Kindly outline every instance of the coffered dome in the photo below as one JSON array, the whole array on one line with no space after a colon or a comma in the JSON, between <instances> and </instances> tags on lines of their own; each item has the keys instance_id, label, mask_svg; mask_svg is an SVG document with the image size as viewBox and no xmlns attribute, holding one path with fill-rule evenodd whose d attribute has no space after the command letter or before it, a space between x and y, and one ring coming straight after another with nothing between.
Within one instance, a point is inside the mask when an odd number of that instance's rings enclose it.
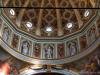
<instances>
[{"instance_id":1,"label":"coffered dome","mask_svg":"<svg viewBox=\"0 0 100 75\"><path fill-rule=\"evenodd\" d=\"M64 75L80 75L81 72L85 71L90 74L90 70L94 72L95 70L97 73L97 69L99 65L99 63L97 64L98 60L99 61L100 49L100 9L99 11L100 5L100 0L0 0L0 8L1 6L0 13L0 60L4 57L6 56L8 58L7 61L8 64L11 65L11 74L16 75L16 73L12 73L13 71L16 72L21 73L17 75L34 75L41 72L47 72L60 73ZM12 64L18 65L20 71L14 66ZM4 50L7 52L2 52ZM14 61L18 59L20 60L16 61ZM2 62L1 60L0 63ZM15 69L12 68L14 67Z\"/></svg>"},{"instance_id":2,"label":"coffered dome","mask_svg":"<svg viewBox=\"0 0 100 75\"><path fill-rule=\"evenodd\" d=\"M66 36L72 33L76 32L87 25L91 20L93 20L97 12L96 9L86 9L89 8L97 8L98 6L98 0L2 0L3 4L4 7L17 7L15 8L4 8L4 13L5 13L8 18L9 18L11 22L15 27L20 29L20 31L27 33L25 34L29 33L31 36L39 38L41 35L41 38L48 37L46 38L56 37L54 38L62 37ZM79 9L73 9L75 8L81 8Z\"/></svg>"}]
</instances>

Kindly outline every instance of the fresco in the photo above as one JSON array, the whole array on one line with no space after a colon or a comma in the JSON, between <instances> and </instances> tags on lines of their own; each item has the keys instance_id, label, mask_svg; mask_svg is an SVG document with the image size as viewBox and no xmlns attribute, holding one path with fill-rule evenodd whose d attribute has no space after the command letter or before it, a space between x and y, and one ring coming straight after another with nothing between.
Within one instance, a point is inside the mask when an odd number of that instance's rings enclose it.
<instances>
[{"instance_id":1,"label":"fresco","mask_svg":"<svg viewBox=\"0 0 100 75\"><path fill-rule=\"evenodd\" d=\"M0 17L0 28L1 30L2 23L2 19Z\"/></svg>"},{"instance_id":2,"label":"fresco","mask_svg":"<svg viewBox=\"0 0 100 75\"><path fill-rule=\"evenodd\" d=\"M18 50L19 38L19 36L15 34L13 34L11 45L15 50Z\"/></svg>"},{"instance_id":3,"label":"fresco","mask_svg":"<svg viewBox=\"0 0 100 75\"><path fill-rule=\"evenodd\" d=\"M93 43L96 39L96 31L95 26L92 26L91 28L87 33L89 44Z\"/></svg>"},{"instance_id":4,"label":"fresco","mask_svg":"<svg viewBox=\"0 0 100 75\"><path fill-rule=\"evenodd\" d=\"M65 52L64 48L65 50L64 46L65 48L64 43L60 43L62 44L58 44L57 48L58 52L57 50L58 54L58 58L64 58L65 56Z\"/></svg>"},{"instance_id":5,"label":"fresco","mask_svg":"<svg viewBox=\"0 0 100 75\"><path fill-rule=\"evenodd\" d=\"M33 57L38 58L42 57L41 56L41 44L39 43L35 43L33 49Z\"/></svg>"},{"instance_id":6,"label":"fresco","mask_svg":"<svg viewBox=\"0 0 100 75\"><path fill-rule=\"evenodd\" d=\"M88 45L87 43L86 34L84 35L82 35L79 40L80 40L80 50L82 51L86 49Z\"/></svg>"},{"instance_id":7,"label":"fresco","mask_svg":"<svg viewBox=\"0 0 100 75\"><path fill-rule=\"evenodd\" d=\"M81 75L100 75L100 46L96 49L97 50L84 58L82 58L79 60L75 61L71 63L66 64L62 67L64 68L68 68L66 69L71 70L77 72Z\"/></svg>"},{"instance_id":8,"label":"fresco","mask_svg":"<svg viewBox=\"0 0 100 75\"><path fill-rule=\"evenodd\" d=\"M0 75L10 75L8 74L13 75L19 75L19 68L20 70L25 63L21 61L20 61L13 57L3 50L4 49L0 47Z\"/></svg>"}]
</instances>

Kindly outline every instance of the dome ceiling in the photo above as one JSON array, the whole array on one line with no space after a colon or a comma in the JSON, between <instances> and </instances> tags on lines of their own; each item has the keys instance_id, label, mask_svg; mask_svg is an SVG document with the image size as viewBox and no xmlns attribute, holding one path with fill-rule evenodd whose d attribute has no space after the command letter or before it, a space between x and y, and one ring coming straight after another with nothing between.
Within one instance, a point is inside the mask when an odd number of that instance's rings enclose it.
<instances>
[{"instance_id":1,"label":"dome ceiling","mask_svg":"<svg viewBox=\"0 0 100 75\"><path fill-rule=\"evenodd\" d=\"M79 30L79 29L83 27L93 19L97 12L96 13L96 9L84 9L87 8L97 8L98 6L97 7L98 0L2 0L3 2L3 6L6 7L30 7L28 8L4 8L4 11L5 13L9 18L15 27L19 28L21 30L31 34L31 35L41 37L39 36L46 37L62 37L75 32ZM69 8L85 8L83 9L67 9ZM63 8L65 9L62 9Z\"/></svg>"}]
</instances>

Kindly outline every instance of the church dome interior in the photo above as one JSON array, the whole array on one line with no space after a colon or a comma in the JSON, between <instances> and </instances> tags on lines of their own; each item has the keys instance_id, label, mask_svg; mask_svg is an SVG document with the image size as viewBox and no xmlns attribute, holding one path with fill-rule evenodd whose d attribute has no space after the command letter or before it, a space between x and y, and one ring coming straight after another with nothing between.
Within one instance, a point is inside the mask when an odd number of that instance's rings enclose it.
<instances>
[{"instance_id":1,"label":"church dome interior","mask_svg":"<svg viewBox=\"0 0 100 75\"><path fill-rule=\"evenodd\" d=\"M2 73L0 73L0 75L6 75L6 72L3 72L3 67L6 67L7 71L7 74L16 75L68 75L81 75L88 74L92 75L93 74L97 75L100 70L100 1L98 0L1 0L0 3L0 55L0 69Z\"/></svg>"},{"instance_id":2,"label":"church dome interior","mask_svg":"<svg viewBox=\"0 0 100 75\"><path fill-rule=\"evenodd\" d=\"M86 8L96 8L98 4L98 0L26 0L28 1L20 0L8 0L10 1L3 0L3 6L6 7L29 7L25 9L23 8L12 8L6 9L5 7L4 11L6 14L8 18L9 16L10 21L12 21L14 26L15 26L21 30L21 31L25 31L25 32L34 36L37 36L38 38L45 37L60 37L71 34L72 33L76 32L82 28L84 26L91 20L89 19L93 19L97 12L96 13L96 9L83 9ZM82 9L65 9L67 8L84 8ZM56 9L57 8L59 9Z\"/></svg>"}]
</instances>

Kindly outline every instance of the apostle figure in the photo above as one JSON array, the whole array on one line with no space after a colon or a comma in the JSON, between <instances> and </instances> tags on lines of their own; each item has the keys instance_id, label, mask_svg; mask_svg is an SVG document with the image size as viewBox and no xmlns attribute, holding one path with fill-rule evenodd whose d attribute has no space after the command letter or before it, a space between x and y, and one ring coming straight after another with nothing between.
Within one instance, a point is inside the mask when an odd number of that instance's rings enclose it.
<instances>
[{"instance_id":1,"label":"apostle figure","mask_svg":"<svg viewBox=\"0 0 100 75\"><path fill-rule=\"evenodd\" d=\"M48 46L45 50L45 57L48 59L52 59L53 57L53 47L49 45Z\"/></svg>"},{"instance_id":2,"label":"apostle figure","mask_svg":"<svg viewBox=\"0 0 100 75\"><path fill-rule=\"evenodd\" d=\"M35 49L34 52L34 56L36 57L40 57L41 50L40 47L41 49L40 44L35 44L34 49Z\"/></svg>"},{"instance_id":3,"label":"apostle figure","mask_svg":"<svg viewBox=\"0 0 100 75\"><path fill-rule=\"evenodd\" d=\"M95 29L93 27L91 30L91 40L95 40L96 36L95 33Z\"/></svg>"},{"instance_id":4,"label":"apostle figure","mask_svg":"<svg viewBox=\"0 0 100 75\"><path fill-rule=\"evenodd\" d=\"M16 35L14 34L12 42L12 47L16 50L17 50L19 41L19 39L18 35Z\"/></svg>"},{"instance_id":5,"label":"apostle figure","mask_svg":"<svg viewBox=\"0 0 100 75\"><path fill-rule=\"evenodd\" d=\"M0 18L0 27L1 29L2 22Z\"/></svg>"},{"instance_id":6,"label":"apostle figure","mask_svg":"<svg viewBox=\"0 0 100 75\"><path fill-rule=\"evenodd\" d=\"M4 28L3 36L2 37L5 42L8 42L10 33L8 28Z\"/></svg>"},{"instance_id":7,"label":"apostle figure","mask_svg":"<svg viewBox=\"0 0 100 75\"><path fill-rule=\"evenodd\" d=\"M25 54L26 55L30 54L29 53L29 43L27 41L23 41L21 49L21 53Z\"/></svg>"},{"instance_id":8,"label":"apostle figure","mask_svg":"<svg viewBox=\"0 0 100 75\"><path fill-rule=\"evenodd\" d=\"M91 28L89 32L89 37L88 35L90 43L92 43L96 38L95 29L93 28Z\"/></svg>"},{"instance_id":9,"label":"apostle figure","mask_svg":"<svg viewBox=\"0 0 100 75\"><path fill-rule=\"evenodd\" d=\"M69 48L71 56L75 55L77 51L76 44L73 42L72 41L69 45Z\"/></svg>"},{"instance_id":10,"label":"apostle figure","mask_svg":"<svg viewBox=\"0 0 100 75\"><path fill-rule=\"evenodd\" d=\"M64 56L64 44L58 44L58 49L57 47L58 51L58 58L63 58Z\"/></svg>"}]
</instances>

